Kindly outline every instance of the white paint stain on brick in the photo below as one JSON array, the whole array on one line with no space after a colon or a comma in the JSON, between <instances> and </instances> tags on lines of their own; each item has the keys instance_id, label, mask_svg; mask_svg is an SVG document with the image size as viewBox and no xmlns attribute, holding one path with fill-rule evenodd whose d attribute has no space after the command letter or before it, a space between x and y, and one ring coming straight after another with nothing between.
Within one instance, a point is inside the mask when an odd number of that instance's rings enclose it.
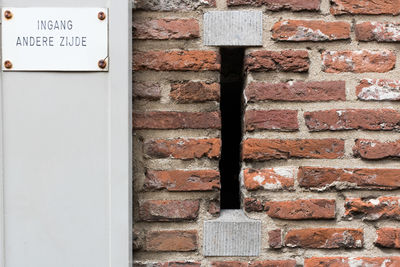
<instances>
[{"instance_id":1,"label":"white paint stain on brick","mask_svg":"<svg viewBox=\"0 0 400 267\"><path fill-rule=\"evenodd\" d=\"M282 189L282 185L279 180L278 180L275 178L273 178L274 182L265 182L265 177L258 175L254 177L253 180L258 183L265 189L268 190L273 190L271 191Z\"/></svg>"},{"instance_id":2,"label":"white paint stain on brick","mask_svg":"<svg viewBox=\"0 0 400 267\"><path fill-rule=\"evenodd\" d=\"M304 40L317 41L324 41L329 40L332 38L318 30L314 30L313 29L302 26L298 26L296 34L288 38L289 41L300 41Z\"/></svg>"},{"instance_id":3,"label":"white paint stain on brick","mask_svg":"<svg viewBox=\"0 0 400 267\"><path fill-rule=\"evenodd\" d=\"M364 263L362 259L354 258L349 258L348 262L349 266L350 267L365 267Z\"/></svg>"},{"instance_id":4,"label":"white paint stain on brick","mask_svg":"<svg viewBox=\"0 0 400 267\"><path fill-rule=\"evenodd\" d=\"M373 31L375 39L378 41L382 41L391 42L400 41L400 24L388 23L381 23L373 22L375 23L370 23L375 27Z\"/></svg>"},{"instance_id":5,"label":"white paint stain on brick","mask_svg":"<svg viewBox=\"0 0 400 267\"><path fill-rule=\"evenodd\" d=\"M400 100L400 81L396 80L377 80L369 79L365 81L367 81L370 86L365 87L361 89L361 90L358 94L358 98L362 100Z\"/></svg>"},{"instance_id":6,"label":"white paint stain on brick","mask_svg":"<svg viewBox=\"0 0 400 267\"><path fill-rule=\"evenodd\" d=\"M379 205L380 203L379 199L370 199L369 202L374 205Z\"/></svg>"},{"instance_id":7,"label":"white paint stain on brick","mask_svg":"<svg viewBox=\"0 0 400 267\"><path fill-rule=\"evenodd\" d=\"M293 167L279 167L271 169L265 170L266 174L267 175L262 175L261 173L257 175L252 178L254 182L255 182L264 189L267 190L275 191L283 189L286 186L282 185L282 184L280 180L283 178L288 179L294 179L297 175L297 168Z\"/></svg>"},{"instance_id":8,"label":"white paint stain on brick","mask_svg":"<svg viewBox=\"0 0 400 267\"><path fill-rule=\"evenodd\" d=\"M274 168L275 173L278 175L283 177L292 179L292 178L296 177L297 169L298 168L292 167L276 167L278 168Z\"/></svg>"}]
</instances>

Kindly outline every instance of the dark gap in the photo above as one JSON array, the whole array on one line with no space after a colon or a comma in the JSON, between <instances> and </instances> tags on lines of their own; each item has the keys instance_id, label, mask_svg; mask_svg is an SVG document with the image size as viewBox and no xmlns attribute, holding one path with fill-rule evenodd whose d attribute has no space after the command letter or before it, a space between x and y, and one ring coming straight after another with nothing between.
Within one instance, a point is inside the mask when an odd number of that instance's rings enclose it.
<instances>
[{"instance_id":1,"label":"dark gap","mask_svg":"<svg viewBox=\"0 0 400 267\"><path fill-rule=\"evenodd\" d=\"M222 151L219 166L221 177L221 209L240 209L240 185L239 178L241 167L241 150L242 132L243 110L243 97L244 75L244 48L221 48L220 52L221 56L221 95L220 104L222 123L221 135L222 141Z\"/></svg>"}]
</instances>

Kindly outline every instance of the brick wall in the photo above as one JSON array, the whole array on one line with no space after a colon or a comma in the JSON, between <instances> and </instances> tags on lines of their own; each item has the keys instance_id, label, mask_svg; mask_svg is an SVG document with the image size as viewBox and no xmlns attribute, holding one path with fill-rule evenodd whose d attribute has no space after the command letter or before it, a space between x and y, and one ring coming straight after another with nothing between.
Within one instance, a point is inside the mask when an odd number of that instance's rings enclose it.
<instances>
[{"instance_id":1,"label":"brick wall","mask_svg":"<svg viewBox=\"0 0 400 267\"><path fill-rule=\"evenodd\" d=\"M400 18L400 2L384 0L203 0L135 0L134 15L134 123L134 251L135 266L167 267L230 266L237 267L295 266L400 267L400 134L400 71L399 66ZM264 15L264 45L260 47L246 49L245 66L246 70L244 132L242 147L242 206L248 216L262 221L262 249L259 258L202 257L203 221L218 217L220 180L218 166L221 149L219 99L220 56L219 49L202 45L202 15L207 10L262 10Z\"/></svg>"}]
</instances>

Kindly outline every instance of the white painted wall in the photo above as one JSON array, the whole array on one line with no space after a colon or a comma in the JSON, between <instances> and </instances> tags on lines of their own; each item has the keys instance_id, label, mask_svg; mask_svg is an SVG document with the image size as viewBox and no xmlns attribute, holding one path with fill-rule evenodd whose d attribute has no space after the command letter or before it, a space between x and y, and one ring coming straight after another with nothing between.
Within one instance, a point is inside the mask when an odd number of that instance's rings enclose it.
<instances>
[{"instance_id":1,"label":"white painted wall","mask_svg":"<svg viewBox=\"0 0 400 267\"><path fill-rule=\"evenodd\" d=\"M127 0L0 0L1 6L21 7L26 6L74 7L88 6L110 8L110 71L106 73L83 73L1 72L2 154L2 225L1 266L8 267L30 266L35 267L128 267L131 261L131 84L130 11Z\"/></svg>"}]
</instances>

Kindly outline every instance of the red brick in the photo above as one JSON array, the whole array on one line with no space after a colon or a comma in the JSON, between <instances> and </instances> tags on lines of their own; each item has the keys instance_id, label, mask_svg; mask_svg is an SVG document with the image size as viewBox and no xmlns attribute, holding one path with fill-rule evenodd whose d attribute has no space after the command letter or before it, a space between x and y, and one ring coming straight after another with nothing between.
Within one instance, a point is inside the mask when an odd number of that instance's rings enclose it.
<instances>
[{"instance_id":1,"label":"red brick","mask_svg":"<svg viewBox=\"0 0 400 267\"><path fill-rule=\"evenodd\" d=\"M180 39L189 39L196 38L200 37L200 31L198 21L195 19L155 19L151 20L144 20L134 21L133 26L133 39L152 39L157 40Z\"/></svg>"},{"instance_id":2,"label":"red brick","mask_svg":"<svg viewBox=\"0 0 400 267\"><path fill-rule=\"evenodd\" d=\"M187 262L180 261L176 262L172 262L164 263L159 267L201 267L201 263L197 262ZM148 267L147 265L146 267Z\"/></svg>"},{"instance_id":3,"label":"red brick","mask_svg":"<svg viewBox=\"0 0 400 267\"><path fill-rule=\"evenodd\" d=\"M144 148L145 154L151 157L156 158L169 158L167 157L178 159L192 159L206 157L210 159L216 159L220 157L221 144L221 140L216 138L206 139L183 139L165 139L153 140L149 141L144 144Z\"/></svg>"},{"instance_id":4,"label":"red brick","mask_svg":"<svg viewBox=\"0 0 400 267\"><path fill-rule=\"evenodd\" d=\"M138 263L134 262L133 267L201 267L201 263L197 262L192 262L176 261L178 262L174 262L156 263Z\"/></svg>"},{"instance_id":5,"label":"red brick","mask_svg":"<svg viewBox=\"0 0 400 267\"><path fill-rule=\"evenodd\" d=\"M392 158L400 158L400 140L389 142L381 142L377 140L357 139L353 148L353 153L355 157L359 157L363 159L375 160L379 159Z\"/></svg>"},{"instance_id":6,"label":"red brick","mask_svg":"<svg viewBox=\"0 0 400 267\"><path fill-rule=\"evenodd\" d=\"M268 232L268 243L270 248L272 248L277 249L282 248L283 244L282 237L282 230L280 229L276 229Z\"/></svg>"},{"instance_id":7,"label":"red brick","mask_svg":"<svg viewBox=\"0 0 400 267\"><path fill-rule=\"evenodd\" d=\"M253 82L248 85L245 91L247 100L249 102L253 102L269 100L276 101L292 101L305 102L328 101L346 100L346 90L344 81L324 81L322 82L299 82L277 83Z\"/></svg>"},{"instance_id":8,"label":"red brick","mask_svg":"<svg viewBox=\"0 0 400 267\"><path fill-rule=\"evenodd\" d=\"M345 212L344 217L349 220L354 219L361 219L371 221L382 219L389 219L400 220L400 197L380 197L376 199L370 199L352 198L346 199L345 206Z\"/></svg>"},{"instance_id":9,"label":"red brick","mask_svg":"<svg viewBox=\"0 0 400 267\"><path fill-rule=\"evenodd\" d=\"M161 88L159 84L153 83L142 82L138 82L133 84L133 97L137 99L142 99L149 100L153 101L162 99L161 98Z\"/></svg>"},{"instance_id":10,"label":"red brick","mask_svg":"<svg viewBox=\"0 0 400 267\"><path fill-rule=\"evenodd\" d=\"M221 210L220 203L220 201L216 200L211 200L210 202L209 200L208 207L208 211L210 214L216 216L214 215L219 215Z\"/></svg>"},{"instance_id":11,"label":"red brick","mask_svg":"<svg viewBox=\"0 0 400 267\"><path fill-rule=\"evenodd\" d=\"M349 72L360 73L373 72L382 73L387 72L391 70L395 67L396 60L396 56L394 52L387 50L374 51L370 50L360 50L356 51L326 51L322 53L323 67L323 71L329 73L334 73Z\"/></svg>"},{"instance_id":12,"label":"red brick","mask_svg":"<svg viewBox=\"0 0 400 267\"><path fill-rule=\"evenodd\" d=\"M304 263L304 267L350 267L348 263L348 258L338 257L322 257L318 258L316 257L312 257L314 258L309 258L305 259Z\"/></svg>"},{"instance_id":13,"label":"red brick","mask_svg":"<svg viewBox=\"0 0 400 267\"><path fill-rule=\"evenodd\" d=\"M172 222L189 220L193 220L197 219L199 211L200 206L200 202L197 200L151 200L140 203L139 212L139 216L142 221L155 222Z\"/></svg>"},{"instance_id":14,"label":"red brick","mask_svg":"<svg viewBox=\"0 0 400 267\"><path fill-rule=\"evenodd\" d=\"M221 125L221 120L219 112L182 112L160 111L153 111L151 112L143 112L145 113L134 112L133 117L133 125L134 129L220 129Z\"/></svg>"},{"instance_id":15,"label":"red brick","mask_svg":"<svg viewBox=\"0 0 400 267\"><path fill-rule=\"evenodd\" d=\"M169 191L177 191L181 192L190 191L205 191L220 190L220 176L219 171L211 170L182 170L160 171L150 170L146 172L146 176L144 184L144 188L146 191L159 190L165 189Z\"/></svg>"},{"instance_id":16,"label":"red brick","mask_svg":"<svg viewBox=\"0 0 400 267\"><path fill-rule=\"evenodd\" d=\"M296 50L274 51L267 51L264 50L252 52L245 57L245 66L248 71L271 71L294 72L307 72L310 64L308 52L303 50Z\"/></svg>"},{"instance_id":17,"label":"red brick","mask_svg":"<svg viewBox=\"0 0 400 267\"><path fill-rule=\"evenodd\" d=\"M400 80L370 79L363 79L357 87L356 92L358 99L366 101L370 100L375 101L383 101L387 100L392 101L396 101L400 100Z\"/></svg>"},{"instance_id":18,"label":"red brick","mask_svg":"<svg viewBox=\"0 0 400 267\"><path fill-rule=\"evenodd\" d=\"M244 208L246 211L247 212L260 212L264 211L264 202L258 199L254 198L244 198L243 204L244 202Z\"/></svg>"},{"instance_id":19,"label":"red brick","mask_svg":"<svg viewBox=\"0 0 400 267\"><path fill-rule=\"evenodd\" d=\"M159 251L170 252L177 251L175 252L196 251L197 249L197 231L193 230L187 231L172 230L174 231L157 231L149 232L146 237L146 251Z\"/></svg>"},{"instance_id":20,"label":"red brick","mask_svg":"<svg viewBox=\"0 0 400 267\"><path fill-rule=\"evenodd\" d=\"M335 200L319 199L310 199L308 200L280 201L270 201L266 202L264 207L269 217L274 218L290 220L318 219L335 219Z\"/></svg>"},{"instance_id":21,"label":"red brick","mask_svg":"<svg viewBox=\"0 0 400 267\"><path fill-rule=\"evenodd\" d=\"M244 184L246 189L250 191L255 190L263 189L264 190L274 191L287 190L292 190L294 186L294 181L296 174L296 168L288 167L275 167L277 168L263 169L259 170L251 169L245 169L243 173L244 179Z\"/></svg>"},{"instance_id":22,"label":"red brick","mask_svg":"<svg viewBox=\"0 0 400 267\"><path fill-rule=\"evenodd\" d=\"M319 258L317 257L305 259L305 263L304 267L356 267L354 266L361 267L396 267L400 266L400 257L371 258L363 257L354 257L350 258L338 257L323 257Z\"/></svg>"},{"instance_id":23,"label":"red brick","mask_svg":"<svg viewBox=\"0 0 400 267\"><path fill-rule=\"evenodd\" d=\"M305 121L307 126L310 131L324 131L328 130L332 131L341 130L356 130L360 129L365 130L400 130L400 113L393 109L376 109L372 110L366 109L356 109L338 110L330 110L310 112L305 112L304 115Z\"/></svg>"},{"instance_id":24,"label":"red brick","mask_svg":"<svg viewBox=\"0 0 400 267\"><path fill-rule=\"evenodd\" d=\"M171 89L170 98L180 103L197 103L209 101L220 101L220 83L192 82L187 82L185 83L179 83L171 85Z\"/></svg>"},{"instance_id":25,"label":"red brick","mask_svg":"<svg viewBox=\"0 0 400 267\"><path fill-rule=\"evenodd\" d=\"M380 22L365 22L356 24L355 31L357 40L362 41L368 41L389 42L400 42L400 23Z\"/></svg>"},{"instance_id":26,"label":"red brick","mask_svg":"<svg viewBox=\"0 0 400 267\"><path fill-rule=\"evenodd\" d=\"M267 10L276 11L284 10L297 11L318 11L320 8L320 0L250 0L252 1L246 0L227 0L228 6L243 6L243 5L259 7L260 6L266 6Z\"/></svg>"},{"instance_id":27,"label":"red brick","mask_svg":"<svg viewBox=\"0 0 400 267\"><path fill-rule=\"evenodd\" d=\"M298 110L247 110L245 114L245 123L247 131L262 130L269 130L292 131L296 131L299 129L298 120Z\"/></svg>"},{"instance_id":28,"label":"red brick","mask_svg":"<svg viewBox=\"0 0 400 267\"><path fill-rule=\"evenodd\" d=\"M358 0L331 0L331 8L330 10L333 15L350 14L363 14L374 15L387 14L396 15L400 14L400 8L399 4L397 0L376 0L372 1Z\"/></svg>"},{"instance_id":29,"label":"red brick","mask_svg":"<svg viewBox=\"0 0 400 267\"><path fill-rule=\"evenodd\" d=\"M272 39L282 41L326 41L343 40L350 39L350 24L347 22L342 22L338 21L334 22L328 22L321 20L283 20L275 23L272 29Z\"/></svg>"},{"instance_id":30,"label":"red brick","mask_svg":"<svg viewBox=\"0 0 400 267\"><path fill-rule=\"evenodd\" d=\"M248 263L249 262L231 261L226 261L214 262L210 265L213 267L295 267L297 263L293 260L267 260L265 261L256 261Z\"/></svg>"},{"instance_id":31,"label":"red brick","mask_svg":"<svg viewBox=\"0 0 400 267\"><path fill-rule=\"evenodd\" d=\"M165 71L216 71L220 70L220 59L218 54L213 51L184 51L158 51L138 52L134 52L133 57L133 70L138 71L148 70Z\"/></svg>"},{"instance_id":32,"label":"red brick","mask_svg":"<svg viewBox=\"0 0 400 267\"><path fill-rule=\"evenodd\" d=\"M248 263L247 262L231 261L221 261L219 262L212 262L211 267L248 267Z\"/></svg>"},{"instance_id":33,"label":"red brick","mask_svg":"<svg viewBox=\"0 0 400 267\"><path fill-rule=\"evenodd\" d=\"M157 0L133 0L133 9L151 11L186 11L195 10L202 7L216 7L216 0L192 0L188 1L176 0L161 1Z\"/></svg>"},{"instance_id":34,"label":"red brick","mask_svg":"<svg viewBox=\"0 0 400 267\"><path fill-rule=\"evenodd\" d=\"M359 248L363 247L363 229L335 228L310 228L308 229L301 229L291 230L286 234L285 239L285 246L294 248L296 247L303 248L326 249L349 248Z\"/></svg>"},{"instance_id":35,"label":"red brick","mask_svg":"<svg viewBox=\"0 0 400 267\"><path fill-rule=\"evenodd\" d=\"M344 154L344 141L337 139L304 139L292 140L270 139L246 139L243 144L243 160L249 160L260 161L276 159L302 158L323 159L332 159L341 158Z\"/></svg>"},{"instance_id":36,"label":"red brick","mask_svg":"<svg viewBox=\"0 0 400 267\"><path fill-rule=\"evenodd\" d=\"M377 240L375 241L375 245L380 247L387 248L394 248L399 249L400 247L400 228L381 228L376 231L377 233Z\"/></svg>"},{"instance_id":37,"label":"red brick","mask_svg":"<svg viewBox=\"0 0 400 267\"><path fill-rule=\"evenodd\" d=\"M266 260L264 261L257 261L251 262L249 263L249 267L295 267L296 265L296 261L294 260Z\"/></svg>"},{"instance_id":38,"label":"red brick","mask_svg":"<svg viewBox=\"0 0 400 267\"><path fill-rule=\"evenodd\" d=\"M300 167L298 175L299 184L300 186L308 189L313 188L319 191L334 188L341 190L346 189L386 189L388 190L400 188L400 169L368 169L364 168L356 169L348 169L350 168L342 169L328 168L308 167Z\"/></svg>"}]
</instances>

